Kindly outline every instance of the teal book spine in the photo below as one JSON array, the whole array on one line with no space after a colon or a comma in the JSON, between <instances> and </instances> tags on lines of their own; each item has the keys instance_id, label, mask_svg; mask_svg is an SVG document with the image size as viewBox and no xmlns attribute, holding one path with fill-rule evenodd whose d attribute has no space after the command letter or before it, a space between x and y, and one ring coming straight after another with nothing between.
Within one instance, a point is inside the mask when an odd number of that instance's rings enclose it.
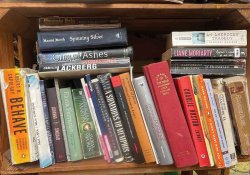
<instances>
[{"instance_id":1,"label":"teal book spine","mask_svg":"<svg viewBox=\"0 0 250 175\"><path fill-rule=\"evenodd\" d=\"M82 88L78 89L73 89L72 92L75 110L77 120L78 124L78 128L82 145L83 155L84 155L84 159L88 159L100 156L102 155L100 151L99 143L98 142L98 138L94 124L90 111L87 101L86 97Z\"/></svg>"},{"instance_id":2,"label":"teal book spine","mask_svg":"<svg viewBox=\"0 0 250 175\"><path fill-rule=\"evenodd\" d=\"M77 127L77 122L74 107L71 90L71 88L64 88L60 89L61 98L65 124L66 132L68 143L69 148L70 156L71 161L76 161L81 160L83 159L83 155L81 145L79 134Z\"/></svg>"}]
</instances>

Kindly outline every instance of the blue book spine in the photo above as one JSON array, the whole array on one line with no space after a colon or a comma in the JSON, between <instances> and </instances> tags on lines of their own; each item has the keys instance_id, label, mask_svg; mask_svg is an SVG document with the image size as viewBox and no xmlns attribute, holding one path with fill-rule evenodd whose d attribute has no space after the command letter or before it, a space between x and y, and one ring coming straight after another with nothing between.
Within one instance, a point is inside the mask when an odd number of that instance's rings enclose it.
<instances>
[{"instance_id":1,"label":"blue book spine","mask_svg":"<svg viewBox=\"0 0 250 175\"><path fill-rule=\"evenodd\" d=\"M48 137L49 144L51 156L52 158L52 165L56 164L55 163L55 156L53 142L52 133L51 129L50 118L48 109L46 93L45 88L44 80L40 80L39 85L40 83L40 88L42 100L44 115L45 119L45 123Z\"/></svg>"}]
</instances>

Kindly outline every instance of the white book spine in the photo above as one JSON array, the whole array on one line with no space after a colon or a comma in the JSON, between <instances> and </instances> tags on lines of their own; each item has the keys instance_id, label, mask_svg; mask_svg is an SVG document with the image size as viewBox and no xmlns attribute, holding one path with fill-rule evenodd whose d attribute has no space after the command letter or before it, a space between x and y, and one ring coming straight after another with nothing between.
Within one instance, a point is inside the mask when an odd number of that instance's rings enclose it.
<instances>
[{"instance_id":1,"label":"white book spine","mask_svg":"<svg viewBox=\"0 0 250 175\"><path fill-rule=\"evenodd\" d=\"M217 108L214 96L212 86L210 79L204 79L204 81L206 88L207 93L209 100L210 105L213 116L214 121L216 128L217 133L220 145L221 150L223 157L225 165L225 167L230 167L231 165L231 159L229 153L228 154L228 149L226 140L223 129L221 121L218 110L218 108Z\"/></svg>"}]
</instances>

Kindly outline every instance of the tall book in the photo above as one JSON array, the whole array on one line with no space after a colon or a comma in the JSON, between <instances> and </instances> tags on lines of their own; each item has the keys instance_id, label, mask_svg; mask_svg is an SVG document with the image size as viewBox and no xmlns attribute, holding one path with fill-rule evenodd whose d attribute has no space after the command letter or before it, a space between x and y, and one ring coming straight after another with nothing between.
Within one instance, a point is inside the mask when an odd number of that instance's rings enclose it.
<instances>
[{"instance_id":1,"label":"tall book","mask_svg":"<svg viewBox=\"0 0 250 175\"><path fill-rule=\"evenodd\" d=\"M119 76L115 76L111 78L112 86L113 86L117 101L122 118L126 133L127 133L128 138L130 146L131 149L136 163L139 164L145 163L145 161L142 150L135 128L129 108L122 86L121 81Z\"/></svg>"},{"instance_id":2,"label":"tall book","mask_svg":"<svg viewBox=\"0 0 250 175\"><path fill-rule=\"evenodd\" d=\"M226 166L225 165L222 154L218 137L216 130L216 128L213 117L209 101L208 96L206 90L205 84L203 80L203 76L201 75L195 75L197 76L192 76L193 80L193 84L197 91L198 100L200 105L199 104L200 109L203 119L206 132L208 135L208 136L210 143L210 147L211 147L215 163L218 168L222 168Z\"/></svg>"},{"instance_id":3,"label":"tall book","mask_svg":"<svg viewBox=\"0 0 250 175\"><path fill-rule=\"evenodd\" d=\"M124 93L129 107L130 113L132 117L136 132L140 143L145 160L146 164L147 163L155 162L155 158L154 154L147 132L142 116L139 106L131 80L129 73L124 73L119 75Z\"/></svg>"},{"instance_id":4,"label":"tall book","mask_svg":"<svg viewBox=\"0 0 250 175\"><path fill-rule=\"evenodd\" d=\"M164 128L167 139L170 144L170 148L176 167L183 167L190 166L198 164L198 160L194 145L186 122L185 118L174 84L173 79L172 79L168 65L166 61L162 61L162 62L151 64L143 67L145 75L147 79L156 107L158 114ZM174 118L171 116L175 116Z\"/></svg>"},{"instance_id":5,"label":"tall book","mask_svg":"<svg viewBox=\"0 0 250 175\"><path fill-rule=\"evenodd\" d=\"M185 77L175 78L174 81L175 85L180 98L185 115L190 131L196 150L199 162L199 165L202 167L207 166L211 166L207 149L201 124L200 119L195 100L193 90L190 79L188 76L183 76Z\"/></svg>"},{"instance_id":6,"label":"tall book","mask_svg":"<svg viewBox=\"0 0 250 175\"><path fill-rule=\"evenodd\" d=\"M211 109L215 125L218 137L220 144L221 150L223 157L225 165L225 167L230 167L231 165L231 159L229 154L226 140L224 132L221 121L218 110L214 96L212 87L210 79L204 79L204 81L206 88L207 93L210 104Z\"/></svg>"},{"instance_id":7,"label":"tall book","mask_svg":"<svg viewBox=\"0 0 250 175\"><path fill-rule=\"evenodd\" d=\"M60 162L67 161L66 153L65 149L63 136L61 122L61 117L60 119L58 104L56 94L56 88L54 87L50 88L46 88L46 93L48 101L48 105L51 122L51 126L52 130L54 147L55 154L55 158L57 163Z\"/></svg>"},{"instance_id":8,"label":"tall book","mask_svg":"<svg viewBox=\"0 0 250 175\"><path fill-rule=\"evenodd\" d=\"M111 74L109 73L105 73L107 74L102 74L97 76L98 79L102 87L110 112L112 120L114 125L115 131L118 137L119 142L121 146L122 152L124 156L125 161L128 162L132 162L134 159L132 155L128 140L128 138L124 128L124 125L121 116L115 97L111 83L110 78L111 78Z\"/></svg>"},{"instance_id":9,"label":"tall book","mask_svg":"<svg viewBox=\"0 0 250 175\"><path fill-rule=\"evenodd\" d=\"M86 97L82 88L78 89L73 89L72 92L76 116L78 124L78 129L80 134L80 138L82 146L83 153L84 159L88 159L101 156L102 154L99 147L98 137L92 117L90 111L87 101Z\"/></svg>"},{"instance_id":10,"label":"tall book","mask_svg":"<svg viewBox=\"0 0 250 175\"><path fill-rule=\"evenodd\" d=\"M174 163L173 160L167 141L158 116L150 90L148 86L146 78L143 76L144 77L140 77L133 79L135 88L144 116L154 147L156 151L159 162L162 165L169 165Z\"/></svg>"},{"instance_id":11,"label":"tall book","mask_svg":"<svg viewBox=\"0 0 250 175\"><path fill-rule=\"evenodd\" d=\"M228 152L230 156L232 166L236 165L238 163L237 158L237 156L234 144L233 131L230 115L229 117L229 110L226 99L225 92L215 89L213 89L213 91L218 109L220 116L221 121L224 131L228 148Z\"/></svg>"},{"instance_id":12,"label":"tall book","mask_svg":"<svg viewBox=\"0 0 250 175\"><path fill-rule=\"evenodd\" d=\"M71 88L61 88L60 91L61 98L63 111L64 117L65 126L68 143L70 155L70 160L73 161L77 161L83 159L83 155L82 151L81 144L77 127L77 123L75 111L72 97Z\"/></svg>"}]
</instances>

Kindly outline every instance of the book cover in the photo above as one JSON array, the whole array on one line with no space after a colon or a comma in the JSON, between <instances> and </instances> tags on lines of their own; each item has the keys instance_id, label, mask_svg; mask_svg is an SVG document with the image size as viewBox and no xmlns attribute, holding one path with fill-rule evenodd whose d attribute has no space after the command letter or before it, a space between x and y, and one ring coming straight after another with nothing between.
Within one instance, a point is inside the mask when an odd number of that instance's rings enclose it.
<instances>
[{"instance_id":1,"label":"book cover","mask_svg":"<svg viewBox=\"0 0 250 175\"><path fill-rule=\"evenodd\" d=\"M141 146L145 161L147 163L156 162L154 154L147 132L142 116L139 106L134 90L129 73L124 73L119 75L123 89L126 99L127 102L129 107L130 113L132 117L136 132Z\"/></svg>"},{"instance_id":2,"label":"book cover","mask_svg":"<svg viewBox=\"0 0 250 175\"><path fill-rule=\"evenodd\" d=\"M196 150L199 162L200 167L209 166L211 166L207 149L201 125L200 119L195 100L192 86L190 81L190 77L186 76L182 77L173 79L182 105L189 128Z\"/></svg>"},{"instance_id":3,"label":"book cover","mask_svg":"<svg viewBox=\"0 0 250 175\"><path fill-rule=\"evenodd\" d=\"M88 159L101 156L102 155L100 151L98 139L98 135L97 135L95 127L90 111L87 101L86 97L82 88L78 89L73 89L72 92L76 116L78 124L78 128L82 145L83 155L84 155L84 159Z\"/></svg>"},{"instance_id":4,"label":"book cover","mask_svg":"<svg viewBox=\"0 0 250 175\"><path fill-rule=\"evenodd\" d=\"M224 132L221 121L218 110L215 100L211 83L210 79L204 79L204 83L205 83L206 90L208 97L211 109L214 121L217 133L220 144L222 154L224 161L225 167L230 167L231 165L231 159L229 154L226 140Z\"/></svg>"},{"instance_id":5,"label":"book cover","mask_svg":"<svg viewBox=\"0 0 250 175\"><path fill-rule=\"evenodd\" d=\"M178 168L183 167L190 166L198 164L198 160L194 145L186 122L184 114L182 110L181 106L174 84L172 77L170 73L168 65L166 61L162 61L162 62L151 64L143 67L144 71L146 77L154 100L158 114L163 126L167 139L170 144L170 148L175 164ZM186 144L180 144L184 142ZM171 116L176 116L174 118Z\"/></svg>"},{"instance_id":6,"label":"book cover","mask_svg":"<svg viewBox=\"0 0 250 175\"><path fill-rule=\"evenodd\" d=\"M229 109L227 104L226 97L224 92L216 89L213 89L213 91L218 109L220 116L221 121L224 131L228 148L228 152L230 156L232 166L236 165L238 163L237 158L236 150L235 150L233 134L234 132L232 126L231 119L229 115Z\"/></svg>"},{"instance_id":7,"label":"book cover","mask_svg":"<svg viewBox=\"0 0 250 175\"><path fill-rule=\"evenodd\" d=\"M67 161L66 152L64 144L64 142L62 130L61 120L59 112L58 103L56 95L56 88L54 87L50 88L46 88L46 93L48 101L48 105L51 123L51 125L53 137L54 148L55 154L56 163Z\"/></svg>"},{"instance_id":8,"label":"book cover","mask_svg":"<svg viewBox=\"0 0 250 175\"><path fill-rule=\"evenodd\" d=\"M169 165L174 163L173 160L167 141L158 116L150 90L148 86L146 78L143 76L144 77L139 77L134 79L134 85L144 116L154 147L156 151L159 162L162 165Z\"/></svg>"},{"instance_id":9,"label":"book cover","mask_svg":"<svg viewBox=\"0 0 250 175\"><path fill-rule=\"evenodd\" d=\"M135 163L140 164L146 163L145 162L145 161L141 147L139 141L132 118L129 108L122 86L121 81L119 76L113 76L115 77L111 77L112 86L113 86L115 94L117 101L118 106L120 111L124 126L125 130L127 134L131 150L132 150L133 156L135 160Z\"/></svg>"},{"instance_id":10,"label":"book cover","mask_svg":"<svg viewBox=\"0 0 250 175\"><path fill-rule=\"evenodd\" d=\"M224 86L223 78L213 78L215 79L211 79L212 87L213 89L217 89L221 91L225 91Z\"/></svg>"},{"instance_id":11,"label":"book cover","mask_svg":"<svg viewBox=\"0 0 250 175\"><path fill-rule=\"evenodd\" d=\"M111 83L110 78L111 78L111 74L109 73L105 73L107 74L102 74L97 76L98 79L100 83L104 93L105 98L106 96L106 101L108 105L113 123L114 125L115 131L118 137L119 143L120 143L122 152L124 156L124 160L127 162L132 162L134 159L132 155L131 150L129 144L127 135L125 131L123 122L121 116L115 97Z\"/></svg>"},{"instance_id":12,"label":"book cover","mask_svg":"<svg viewBox=\"0 0 250 175\"><path fill-rule=\"evenodd\" d=\"M77 127L77 123L76 116L74 108L73 100L71 90L71 88L61 88L60 91L62 106L64 117L65 126L68 143L70 155L70 160L73 161L77 161L83 159L83 155L81 145L79 134Z\"/></svg>"},{"instance_id":13,"label":"book cover","mask_svg":"<svg viewBox=\"0 0 250 175\"><path fill-rule=\"evenodd\" d=\"M57 52L43 53L39 53L38 56L38 60L39 64L50 63L65 63L76 62L80 62L83 60L95 60L99 59L118 58L123 58L128 57L131 59L133 59L133 48L131 47L123 47L123 48L103 49L86 50L76 51L67 51Z\"/></svg>"},{"instance_id":14,"label":"book cover","mask_svg":"<svg viewBox=\"0 0 250 175\"><path fill-rule=\"evenodd\" d=\"M37 40L39 48L41 52L48 51L67 50L84 49L93 48L114 47L123 46L127 46L128 43L127 38L127 33L126 28L118 28L116 29L110 29L94 30L90 30L68 31L62 31L42 32L38 32L37 35Z\"/></svg>"}]
</instances>

